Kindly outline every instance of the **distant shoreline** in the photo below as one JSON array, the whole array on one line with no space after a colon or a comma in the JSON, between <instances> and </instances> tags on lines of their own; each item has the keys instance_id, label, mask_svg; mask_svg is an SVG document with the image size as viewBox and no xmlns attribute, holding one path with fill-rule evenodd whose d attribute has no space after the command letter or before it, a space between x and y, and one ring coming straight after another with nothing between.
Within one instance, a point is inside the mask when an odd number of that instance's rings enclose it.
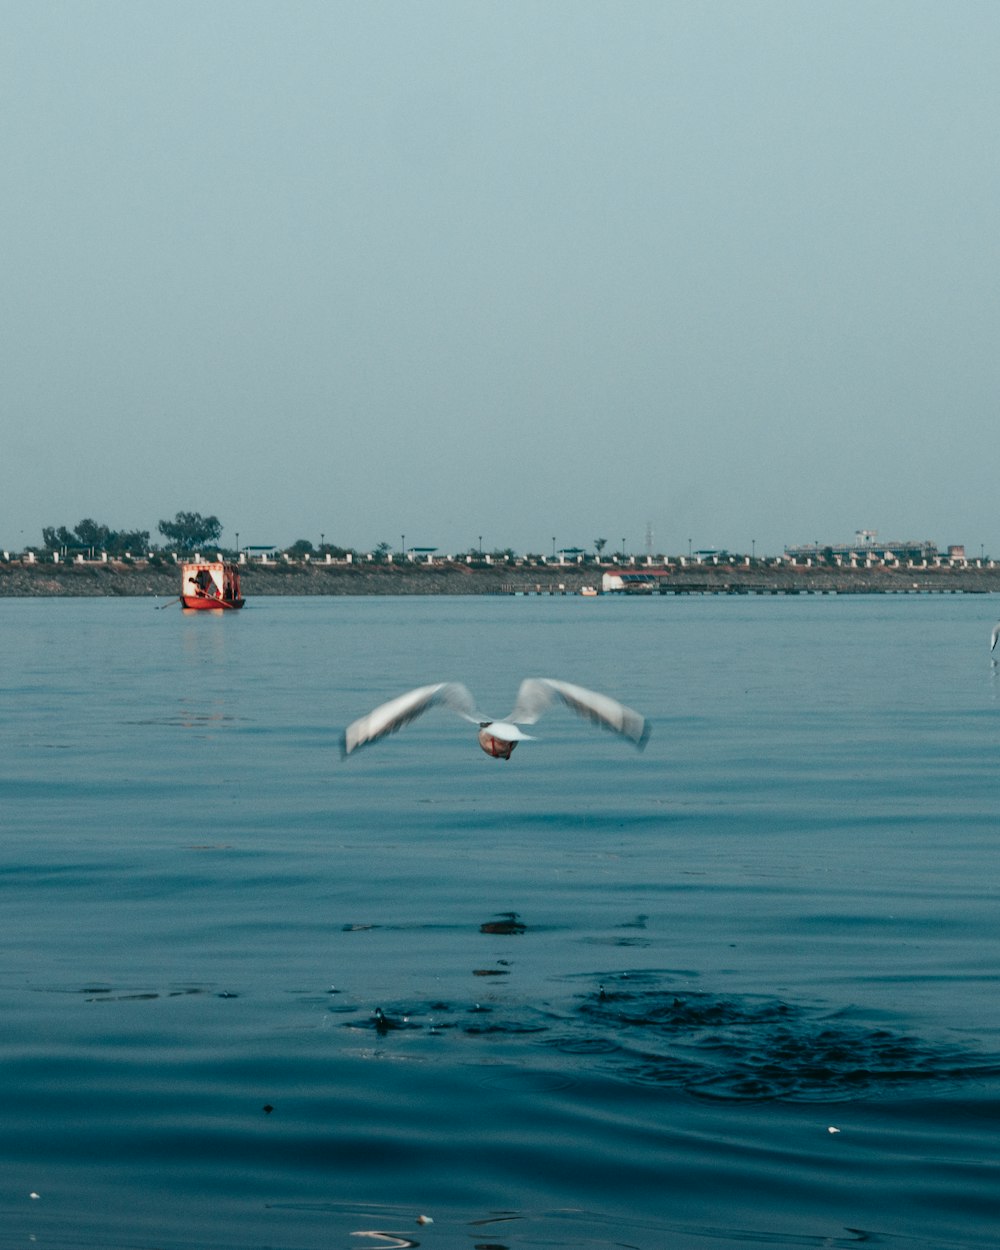
<instances>
[{"instance_id":1,"label":"distant shoreline","mask_svg":"<svg viewBox=\"0 0 1000 1250\"><path fill-rule=\"evenodd\" d=\"M241 569L242 589L246 599L278 595L307 596L578 594L586 586L600 591L604 572L646 573L647 566L546 565L542 566L468 565L463 563L411 564L328 564L320 563L251 565ZM1000 567L975 564L908 567L837 568L762 561L748 564L672 564L648 570L658 573L653 594L775 594L1000 593ZM123 564L114 562L63 565L0 563L0 597L122 597L177 598L180 588L180 570L174 565Z\"/></svg>"}]
</instances>

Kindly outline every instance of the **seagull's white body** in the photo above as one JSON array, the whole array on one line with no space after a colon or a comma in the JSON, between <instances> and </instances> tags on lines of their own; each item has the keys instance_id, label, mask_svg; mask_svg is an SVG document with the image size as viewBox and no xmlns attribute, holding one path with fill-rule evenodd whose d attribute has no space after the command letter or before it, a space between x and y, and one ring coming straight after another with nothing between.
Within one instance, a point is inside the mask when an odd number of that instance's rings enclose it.
<instances>
[{"instance_id":1,"label":"seagull's white body","mask_svg":"<svg viewBox=\"0 0 1000 1250\"><path fill-rule=\"evenodd\" d=\"M509 759L517 743L532 738L519 727L534 724L555 699L559 700L582 716L629 739L641 750L649 737L650 727L645 717L607 696L569 683L546 678L527 678L521 683L514 709L506 718L498 720L478 713L470 692L462 683L444 682L417 688L384 703L348 726L342 736L342 755L347 756L357 749L395 732L434 705L443 704L477 727L479 744L486 753L496 758Z\"/></svg>"}]
</instances>

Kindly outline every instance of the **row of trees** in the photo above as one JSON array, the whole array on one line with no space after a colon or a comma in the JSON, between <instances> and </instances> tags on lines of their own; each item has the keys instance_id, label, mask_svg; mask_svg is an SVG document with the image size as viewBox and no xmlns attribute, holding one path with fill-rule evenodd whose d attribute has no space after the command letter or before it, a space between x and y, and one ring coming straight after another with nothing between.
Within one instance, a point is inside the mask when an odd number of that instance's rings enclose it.
<instances>
[{"instance_id":1,"label":"row of trees","mask_svg":"<svg viewBox=\"0 0 1000 1250\"><path fill-rule=\"evenodd\" d=\"M147 530L118 531L85 517L72 530L64 526L42 528L44 549L65 554L104 551L110 555L139 554L150 550L150 536ZM160 520L157 528L171 547L185 552L217 545L222 533L222 526L216 516L204 517L198 512L178 512L172 520Z\"/></svg>"},{"instance_id":2,"label":"row of trees","mask_svg":"<svg viewBox=\"0 0 1000 1250\"><path fill-rule=\"evenodd\" d=\"M68 555L84 552L92 554L101 551L113 556L138 555L151 550L149 530L114 530L89 518L83 518L73 530L65 526L42 528L43 546L46 551ZM157 529L171 549L186 552L217 547L222 533L222 525L216 516L204 516L196 512L178 512L173 519L159 521ZM294 558L331 556L336 559L348 555L348 549L324 542L317 546L307 539L299 539L285 550ZM383 540L372 552L377 562L386 562L392 554L392 546ZM517 557L511 548L489 552L490 558L495 562L514 561ZM598 559L608 540L599 537L593 543ZM482 558L484 553L479 548L470 548L468 553L462 553L460 557ZM528 555L528 561L542 562L543 556ZM583 549L571 548L565 554L583 554Z\"/></svg>"}]
</instances>

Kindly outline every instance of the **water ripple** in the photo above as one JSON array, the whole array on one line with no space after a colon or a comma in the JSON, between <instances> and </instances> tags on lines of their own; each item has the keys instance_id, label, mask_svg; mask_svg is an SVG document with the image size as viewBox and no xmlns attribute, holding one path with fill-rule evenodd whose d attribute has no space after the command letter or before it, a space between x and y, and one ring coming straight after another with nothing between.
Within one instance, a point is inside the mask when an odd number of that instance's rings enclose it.
<instances>
[{"instance_id":1,"label":"water ripple","mask_svg":"<svg viewBox=\"0 0 1000 1250\"><path fill-rule=\"evenodd\" d=\"M698 1097L747 1101L778 1099L795 1102L842 1101L920 1084L941 1084L1000 1076L1000 1057L980 1055L953 1045L933 1043L883 1027L867 1027L843 1018L846 1013L830 1012L775 999L655 988L619 988L602 988L579 1004L575 1019L588 1030L586 1039L590 1054L611 1053L615 1075L634 1083L679 1086ZM580 1038L573 1034L551 1042L562 1052L580 1054Z\"/></svg>"}]
</instances>

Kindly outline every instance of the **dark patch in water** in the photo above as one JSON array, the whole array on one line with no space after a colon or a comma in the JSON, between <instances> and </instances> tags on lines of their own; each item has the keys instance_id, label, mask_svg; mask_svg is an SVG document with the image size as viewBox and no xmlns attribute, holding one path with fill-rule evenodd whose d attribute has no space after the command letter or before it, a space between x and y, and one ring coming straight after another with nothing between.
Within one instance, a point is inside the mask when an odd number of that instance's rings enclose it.
<instances>
[{"instance_id":1,"label":"dark patch in water","mask_svg":"<svg viewBox=\"0 0 1000 1250\"><path fill-rule=\"evenodd\" d=\"M799 1102L842 1101L916 1083L947 1082L1000 1075L1000 1062L944 1045L934 1046L914 1037L851 1023L834 1014L773 999L603 986L579 1005L577 1019L588 1027L585 1051L575 1033L549 1043L570 1055L613 1053L613 1073L635 1084L679 1086L698 1097L750 1101L778 1099Z\"/></svg>"},{"instance_id":2,"label":"dark patch in water","mask_svg":"<svg viewBox=\"0 0 1000 1250\"><path fill-rule=\"evenodd\" d=\"M774 1100L802 1103L847 1101L914 1087L1000 1077L1000 1058L853 1021L850 1009L834 1012L766 997L729 995L665 988L648 972L634 977L620 976L570 1005L510 1003L499 1000L490 1003L413 1005L387 1016L380 1011L349 1027L375 1029L383 1038L402 1030L424 1029L424 1035L438 1036L448 1031L471 1038L507 1039L512 1047L521 1039L537 1038L546 1049L583 1061L588 1068L634 1085L681 1089L698 1098L752 1102Z\"/></svg>"},{"instance_id":3,"label":"dark patch in water","mask_svg":"<svg viewBox=\"0 0 1000 1250\"><path fill-rule=\"evenodd\" d=\"M87 996L86 1002L109 1002L154 1000L161 997L174 998L208 994L208 987L192 986L170 989L166 991L140 990L127 991L121 990L117 991L111 986L88 986L77 992ZM237 998L239 994L229 991L217 991L215 996L219 998Z\"/></svg>"},{"instance_id":4,"label":"dark patch in water","mask_svg":"<svg viewBox=\"0 0 1000 1250\"><path fill-rule=\"evenodd\" d=\"M531 1034L546 1031L547 1025L540 1023L496 1020L485 1024L467 1026L464 1031L468 1035L502 1034L511 1036Z\"/></svg>"},{"instance_id":5,"label":"dark patch in water","mask_svg":"<svg viewBox=\"0 0 1000 1250\"><path fill-rule=\"evenodd\" d=\"M526 931L526 925L518 919L517 913L513 912L500 913L500 919L486 922L480 925L480 932L485 934L508 935L520 935Z\"/></svg>"}]
</instances>

